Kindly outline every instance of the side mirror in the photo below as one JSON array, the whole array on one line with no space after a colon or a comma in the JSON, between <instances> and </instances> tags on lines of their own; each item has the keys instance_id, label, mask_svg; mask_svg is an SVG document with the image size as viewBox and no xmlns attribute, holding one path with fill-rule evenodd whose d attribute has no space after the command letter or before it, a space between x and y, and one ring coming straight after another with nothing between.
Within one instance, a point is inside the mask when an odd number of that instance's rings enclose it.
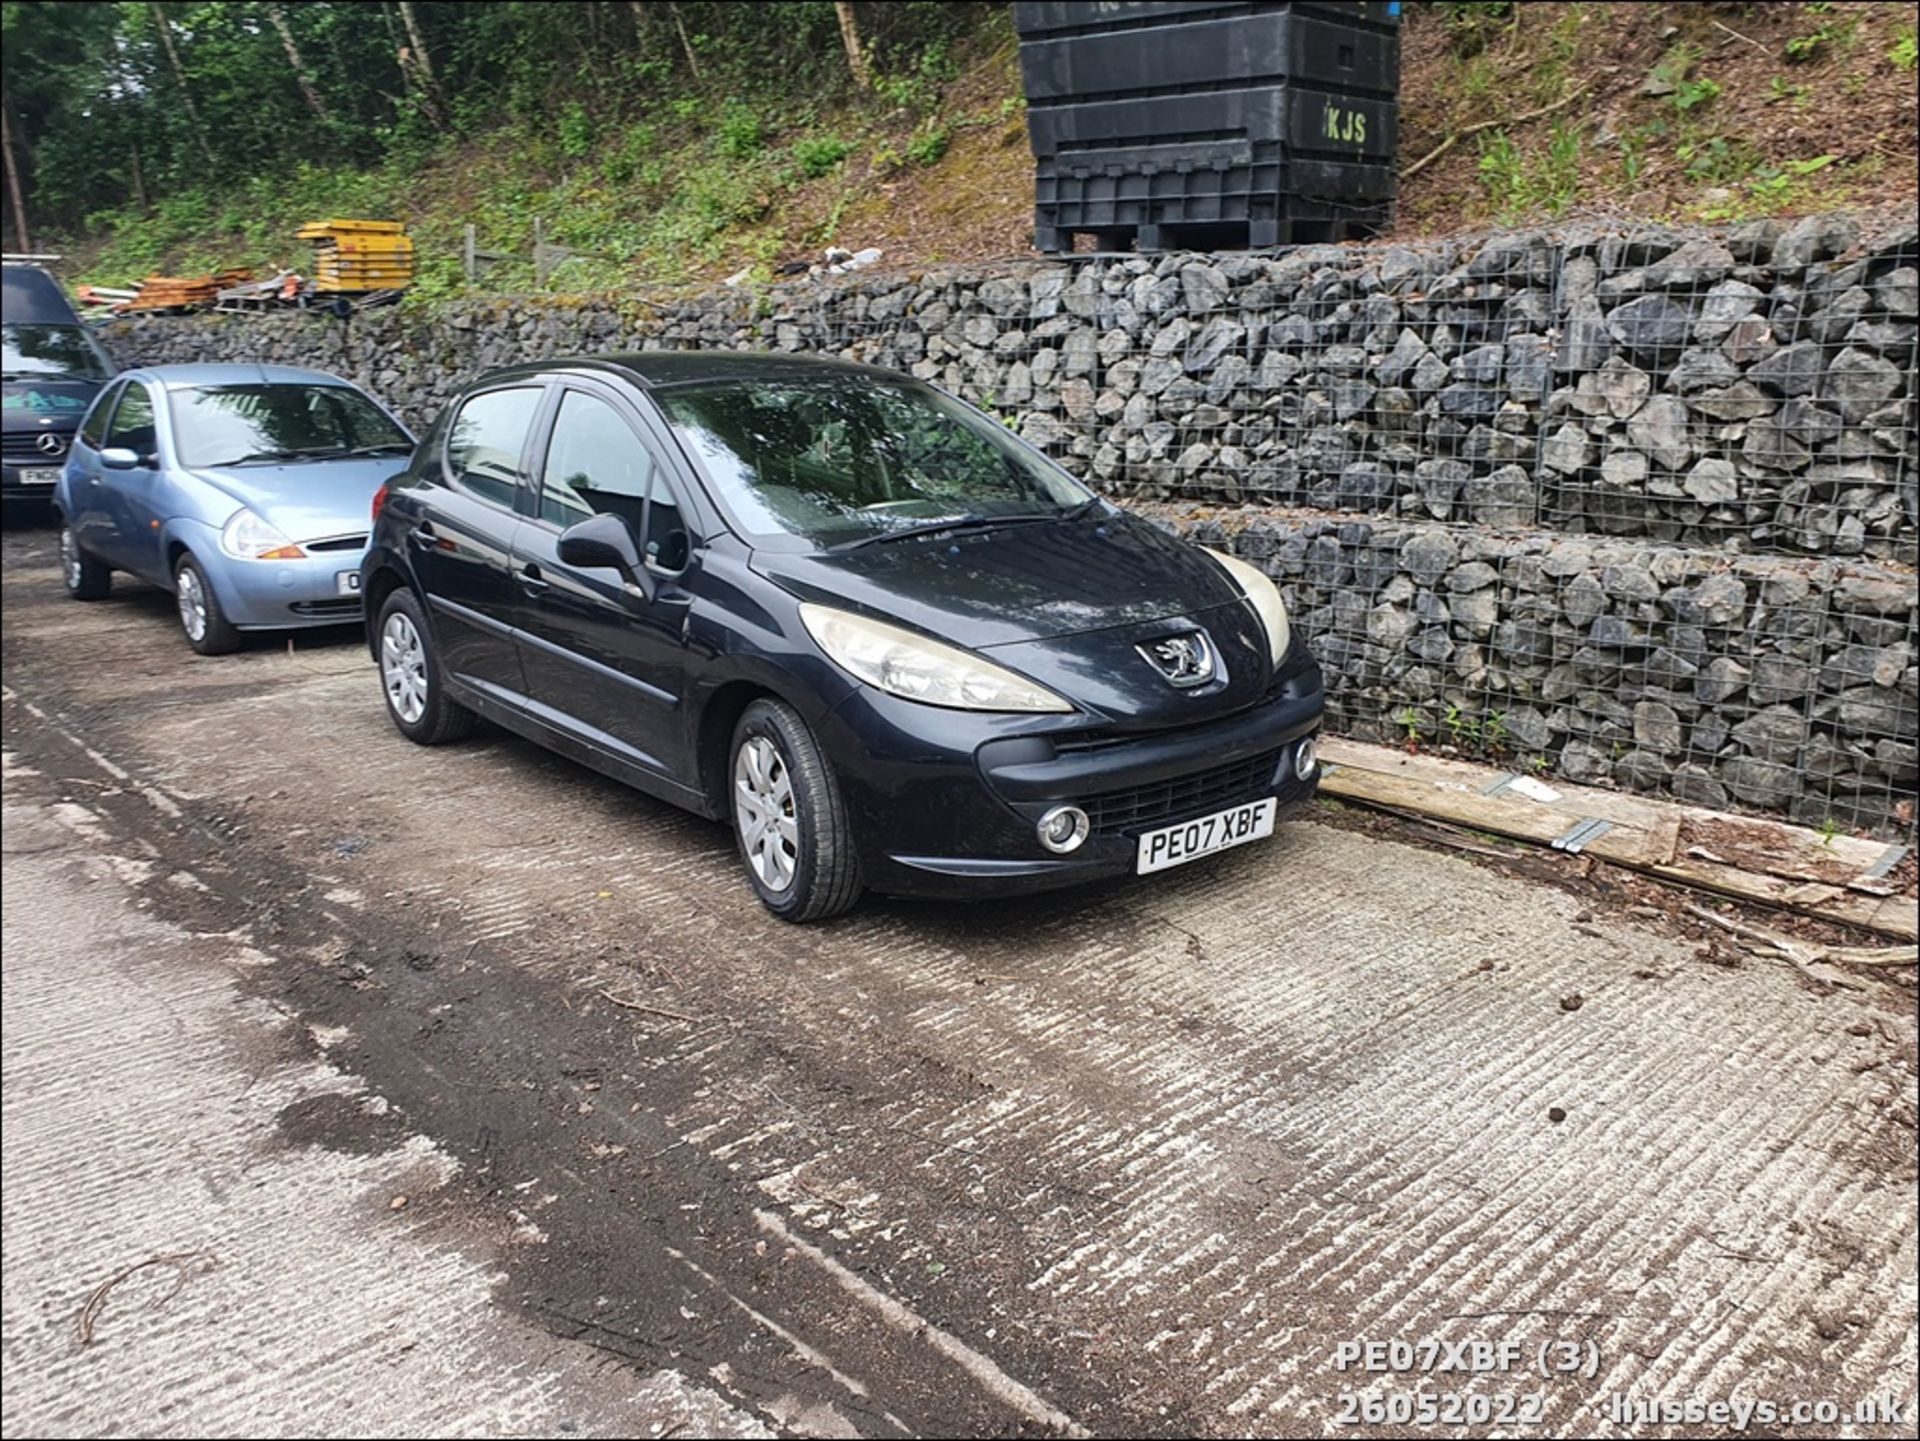
<instances>
[{"instance_id":1,"label":"side mirror","mask_svg":"<svg viewBox=\"0 0 1920 1441\"><path fill-rule=\"evenodd\" d=\"M100 451L100 460L103 467L115 470L131 470L141 467L141 458L133 449L125 447L110 447Z\"/></svg>"},{"instance_id":2,"label":"side mirror","mask_svg":"<svg viewBox=\"0 0 1920 1441\"><path fill-rule=\"evenodd\" d=\"M601 512L564 530L558 539L557 554L563 564L584 569L612 569L619 572L629 588L650 599L653 593L653 584L645 569L639 549L625 520L616 514Z\"/></svg>"}]
</instances>

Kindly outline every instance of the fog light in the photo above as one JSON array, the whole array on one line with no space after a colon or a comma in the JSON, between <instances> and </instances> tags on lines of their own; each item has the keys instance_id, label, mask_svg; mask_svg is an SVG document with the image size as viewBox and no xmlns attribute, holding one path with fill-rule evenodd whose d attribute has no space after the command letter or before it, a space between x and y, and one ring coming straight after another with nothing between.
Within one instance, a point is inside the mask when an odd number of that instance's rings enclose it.
<instances>
[{"instance_id":1,"label":"fog light","mask_svg":"<svg viewBox=\"0 0 1920 1441\"><path fill-rule=\"evenodd\" d=\"M1298 742L1295 757L1295 775L1302 780L1312 777L1317 767L1316 743L1314 737L1310 736Z\"/></svg>"},{"instance_id":2,"label":"fog light","mask_svg":"<svg viewBox=\"0 0 1920 1441\"><path fill-rule=\"evenodd\" d=\"M1089 818L1083 810L1070 804L1052 808L1041 817L1036 828L1040 842L1050 853L1063 854L1076 850L1086 839L1090 830Z\"/></svg>"}]
</instances>

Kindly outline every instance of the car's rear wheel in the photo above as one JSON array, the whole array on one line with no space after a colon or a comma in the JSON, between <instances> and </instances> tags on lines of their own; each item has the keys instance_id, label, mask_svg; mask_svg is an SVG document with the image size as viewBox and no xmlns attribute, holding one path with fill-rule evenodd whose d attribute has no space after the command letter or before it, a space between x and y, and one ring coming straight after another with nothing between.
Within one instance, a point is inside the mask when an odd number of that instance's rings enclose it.
<instances>
[{"instance_id":1,"label":"car's rear wheel","mask_svg":"<svg viewBox=\"0 0 1920 1441\"><path fill-rule=\"evenodd\" d=\"M197 653L208 656L227 654L240 649L243 636L226 618L204 570L190 554L183 554L175 566L174 580L178 613L186 639Z\"/></svg>"},{"instance_id":2,"label":"car's rear wheel","mask_svg":"<svg viewBox=\"0 0 1920 1441\"><path fill-rule=\"evenodd\" d=\"M473 712L448 698L438 663L419 604L411 590L396 589L381 607L378 630L378 655L382 686L389 715L403 735L421 745L437 745L459 740L471 733L477 718Z\"/></svg>"},{"instance_id":3,"label":"car's rear wheel","mask_svg":"<svg viewBox=\"0 0 1920 1441\"><path fill-rule=\"evenodd\" d=\"M82 549L70 525L63 518L59 533L59 546L63 577L68 593L76 599L90 601L106 598L111 590L111 569Z\"/></svg>"},{"instance_id":4,"label":"car's rear wheel","mask_svg":"<svg viewBox=\"0 0 1920 1441\"><path fill-rule=\"evenodd\" d=\"M804 720L788 704L764 698L749 705L734 730L729 790L735 833L750 884L768 908L783 919L802 923L839 914L854 906L862 889L845 803L833 773Z\"/></svg>"}]
</instances>

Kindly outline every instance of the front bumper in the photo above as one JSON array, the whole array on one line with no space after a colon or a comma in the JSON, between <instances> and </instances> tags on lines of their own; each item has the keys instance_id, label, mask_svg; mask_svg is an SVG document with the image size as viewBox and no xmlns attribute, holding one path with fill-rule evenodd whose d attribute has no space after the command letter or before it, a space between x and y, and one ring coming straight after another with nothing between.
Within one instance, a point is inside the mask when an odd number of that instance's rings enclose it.
<instances>
[{"instance_id":1,"label":"front bumper","mask_svg":"<svg viewBox=\"0 0 1920 1441\"><path fill-rule=\"evenodd\" d=\"M343 596L338 589L338 576L349 573L358 581L364 548L317 553L300 560L251 561L221 556L212 580L227 619L240 629L276 629L359 623L363 608L358 591Z\"/></svg>"},{"instance_id":2,"label":"front bumper","mask_svg":"<svg viewBox=\"0 0 1920 1441\"><path fill-rule=\"evenodd\" d=\"M1052 728L1029 717L991 716L929 708L862 687L829 713L821 735L846 793L864 878L878 892L929 898L1000 896L1039 891L1135 872L1139 834L1267 796L1278 797L1281 817L1302 807L1317 790L1318 769L1303 778L1295 767L1300 742L1318 731L1325 706L1319 667L1301 651L1266 697L1237 713L1190 726L1135 734ZM1040 845L1035 826L1046 810L1063 803L1080 806L1089 816L1092 832L1077 850L1057 856Z\"/></svg>"},{"instance_id":3,"label":"front bumper","mask_svg":"<svg viewBox=\"0 0 1920 1441\"><path fill-rule=\"evenodd\" d=\"M54 483L27 484L21 472L29 470L57 473L65 468L65 455L48 459L44 462L10 458L0 465L0 498L7 503L35 503L46 505L51 503L56 487Z\"/></svg>"}]
</instances>

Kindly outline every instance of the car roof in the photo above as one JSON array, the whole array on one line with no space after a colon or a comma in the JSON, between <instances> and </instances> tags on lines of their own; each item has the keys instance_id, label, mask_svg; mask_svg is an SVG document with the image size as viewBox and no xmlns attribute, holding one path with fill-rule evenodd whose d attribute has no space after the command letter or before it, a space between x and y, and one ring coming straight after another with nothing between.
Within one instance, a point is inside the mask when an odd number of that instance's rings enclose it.
<instances>
[{"instance_id":1,"label":"car roof","mask_svg":"<svg viewBox=\"0 0 1920 1441\"><path fill-rule=\"evenodd\" d=\"M490 382L518 377L533 377L565 372L612 372L650 389L693 383L814 380L855 376L898 383L905 378L898 372L829 356L714 350L600 353L522 363L487 372L480 380Z\"/></svg>"},{"instance_id":2,"label":"car roof","mask_svg":"<svg viewBox=\"0 0 1920 1441\"><path fill-rule=\"evenodd\" d=\"M275 365L224 363L192 363L148 366L125 372L127 378L157 383L168 389L174 389L208 385L281 384L352 385L349 381L328 372Z\"/></svg>"},{"instance_id":3,"label":"car roof","mask_svg":"<svg viewBox=\"0 0 1920 1441\"><path fill-rule=\"evenodd\" d=\"M42 326L77 326L82 322L56 279L38 265L22 263L6 263L0 276L0 320L7 324Z\"/></svg>"}]
</instances>

